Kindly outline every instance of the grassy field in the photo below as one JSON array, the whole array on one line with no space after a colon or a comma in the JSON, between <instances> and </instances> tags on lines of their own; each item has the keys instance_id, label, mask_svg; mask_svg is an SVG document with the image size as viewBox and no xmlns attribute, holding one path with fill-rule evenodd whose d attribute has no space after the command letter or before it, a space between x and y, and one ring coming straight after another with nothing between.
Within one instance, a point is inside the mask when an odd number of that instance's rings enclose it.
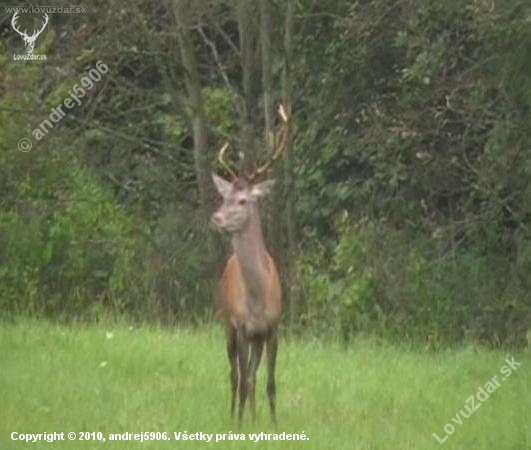
<instances>
[{"instance_id":1,"label":"grassy field","mask_svg":"<svg viewBox=\"0 0 531 450\"><path fill-rule=\"evenodd\" d=\"M281 341L277 375L279 425L277 431L270 425L266 407L264 375L261 369L257 388L258 418L256 425L246 422L240 431L229 417L228 369L221 330L215 326L201 331L139 328L122 325L111 327L67 327L32 321L0 326L0 449L153 449L176 448L377 449L459 449L468 450L531 449L531 359L527 353L477 351L471 348L433 353L361 341L344 350L338 345L296 340ZM455 418L470 397L496 375L500 385L469 418ZM108 440L109 433L144 432L167 432L171 440L142 442L129 441L113 442ZM11 432L24 433L65 432L65 441L27 443L10 440ZM249 441L249 433L303 433L309 441ZM106 441L67 441L67 432L101 432ZM214 434L211 442L176 441L173 432ZM500 370L512 357L521 364L504 382ZM245 434L246 441L216 441L216 434ZM442 445L431 434L445 438L445 424L452 424L456 429Z\"/></svg>"}]
</instances>

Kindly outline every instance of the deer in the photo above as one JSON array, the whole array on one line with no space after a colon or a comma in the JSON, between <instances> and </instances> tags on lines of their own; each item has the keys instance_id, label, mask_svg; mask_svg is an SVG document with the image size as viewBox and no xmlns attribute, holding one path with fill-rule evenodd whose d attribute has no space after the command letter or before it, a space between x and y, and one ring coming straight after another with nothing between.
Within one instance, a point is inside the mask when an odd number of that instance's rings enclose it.
<instances>
[{"instance_id":1,"label":"deer","mask_svg":"<svg viewBox=\"0 0 531 450\"><path fill-rule=\"evenodd\" d=\"M230 365L231 403L230 415L233 419L239 390L238 415L238 424L242 423L246 401L249 397L252 420L256 423L256 412L255 393L256 375L265 345L267 365L267 381L266 392L268 397L271 422L276 426L276 395L275 370L278 347L278 327L282 311L282 292L279 273L274 261L265 244L258 211L258 200L270 192L274 184L274 180L256 182L258 177L267 171L272 164L278 159L286 147L290 130L290 122L281 104L279 111L283 124L282 131L274 144L273 154L266 163L256 169L249 175L237 176L224 161L223 156L228 146L226 143L219 152L218 160L232 175L231 182L212 172L213 183L224 202L212 216L211 223L216 228L231 234L232 253L226 264L218 286L219 309L225 329L226 339L226 348Z\"/></svg>"},{"instance_id":2,"label":"deer","mask_svg":"<svg viewBox=\"0 0 531 450\"><path fill-rule=\"evenodd\" d=\"M32 35L30 37L27 33L27 29L23 32L18 29L16 22L18 18L18 11L13 14L11 23L13 28L17 33L21 35L25 43L26 50L28 54L33 53L35 42L37 38L42 32L45 28L47 24L49 19L48 15L44 12L44 21L40 30L34 30Z\"/></svg>"}]
</instances>

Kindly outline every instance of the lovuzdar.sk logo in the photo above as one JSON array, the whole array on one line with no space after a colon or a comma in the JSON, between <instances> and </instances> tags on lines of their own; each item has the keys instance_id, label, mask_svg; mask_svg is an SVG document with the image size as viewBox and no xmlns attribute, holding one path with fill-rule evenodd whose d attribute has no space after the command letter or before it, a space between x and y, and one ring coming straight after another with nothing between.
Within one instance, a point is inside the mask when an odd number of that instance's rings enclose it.
<instances>
[{"instance_id":1,"label":"lovuzdar.sk logo","mask_svg":"<svg viewBox=\"0 0 531 450\"><path fill-rule=\"evenodd\" d=\"M27 28L22 31L20 26L17 22L19 18L19 14L18 11L14 13L11 23L14 30L19 34L20 34L25 44L26 54L13 54L14 60L46 60L47 58L45 54L38 55L33 53L36 40L42 32L46 27L48 23L49 19L48 14L44 13L43 16L43 20L40 27L38 29L34 29L31 35L28 32Z\"/></svg>"}]
</instances>

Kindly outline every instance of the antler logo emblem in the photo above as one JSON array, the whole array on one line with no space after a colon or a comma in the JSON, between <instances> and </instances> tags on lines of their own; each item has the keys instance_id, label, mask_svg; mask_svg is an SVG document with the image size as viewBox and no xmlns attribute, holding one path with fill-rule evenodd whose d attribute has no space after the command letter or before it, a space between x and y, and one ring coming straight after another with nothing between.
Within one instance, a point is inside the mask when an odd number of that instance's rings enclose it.
<instances>
[{"instance_id":1,"label":"antler logo emblem","mask_svg":"<svg viewBox=\"0 0 531 450\"><path fill-rule=\"evenodd\" d=\"M26 50L29 55L33 52L36 39L42 32L45 28L47 24L49 19L46 13L44 15L44 21L41 30L34 30L32 35L30 37L27 33L27 28L24 32L20 31L16 23L18 16L18 12L15 12L12 19L11 23L14 30L21 35L25 43Z\"/></svg>"}]
</instances>

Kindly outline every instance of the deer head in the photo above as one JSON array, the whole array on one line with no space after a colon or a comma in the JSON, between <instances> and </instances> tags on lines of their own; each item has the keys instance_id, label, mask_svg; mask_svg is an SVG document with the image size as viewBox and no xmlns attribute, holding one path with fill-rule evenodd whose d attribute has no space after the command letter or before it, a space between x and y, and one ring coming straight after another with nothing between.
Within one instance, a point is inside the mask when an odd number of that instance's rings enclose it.
<instances>
[{"instance_id":1,"label":"deer head","mask_svg":"<svg viewBox=\"0 0 531 450\"><path fill-rule=\"evenodd\" d=\"M212 178L217 190L223 199L223 204L213 216L211 222L216 227L234 233L240 231L246 227L256 208L257 200L270 192L275 180L269 180L258 183L254 182L259 176L267 171L276 160L280 157L286 146L290 130L290 122L281 104L279 111L283 124L283 128L279 135L272 155L263 165L258 167L250 174L243 176L236 175L224 160L224 155L228 147L228 143L222 147L218 155L218 160L233 177L233 181L228 181L213 173Z\"/></svg>"},{"instance_id":2,"label":"deer head","mask_svg":"<svg viewBox=\"0 0 531 450\"><path fill-rule=\"evenodd\" d=\"M213 180L216 187L223 200L223 204L212 217L212 224L218 228L233 233L238 232L246 228L251 218L258 199L269 192L274 184L274 180L265 181L254 185L244 178L237 178L231 182L227 181L215 174L212 174Z\"/></svg>"},{"instance_id":3,"label":"deer head","mask_svg":"<svg viewBox=\"0 0 531 450\"><path fill-rule=\"evenodd\" d=\"M45 12L44 17L43 27L39 30L35 30L31 36L28 36L27 29L23 32L18 29L16 22L18 18L18 10L13 16L11 24L14 30L21 35L25 43L26 50L28 54L32 53L34 49L35 42L37 38L45 28L48 22L49 18Z\"/></svg>"}]
</instances>

